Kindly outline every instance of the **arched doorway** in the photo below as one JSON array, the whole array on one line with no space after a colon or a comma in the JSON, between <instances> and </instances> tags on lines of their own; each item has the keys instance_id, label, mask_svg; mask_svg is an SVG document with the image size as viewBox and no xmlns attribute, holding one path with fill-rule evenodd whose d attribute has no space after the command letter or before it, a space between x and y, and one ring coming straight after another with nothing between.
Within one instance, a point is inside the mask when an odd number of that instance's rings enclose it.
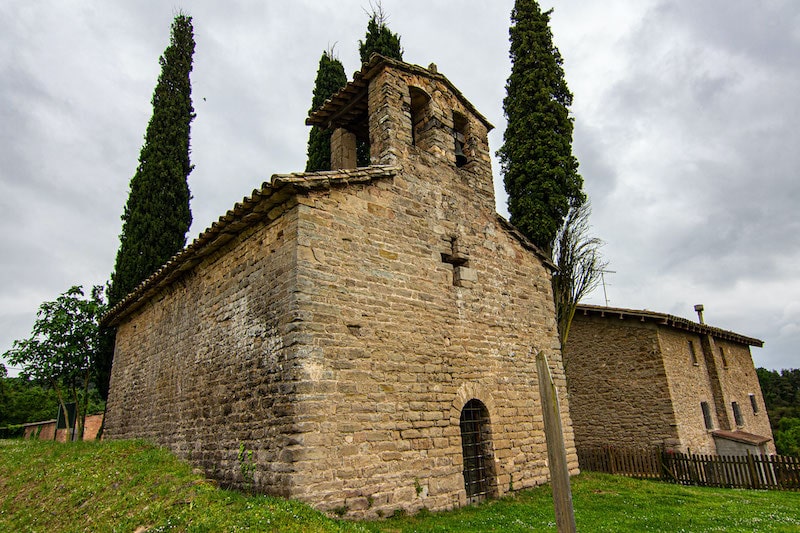
<instances>
[{"instance_id":1,"label":"arched doorway","mask_svg":"<svg viewBox=\"0 0 800 533\"><path fill-rule=\"evenodd\" d=\"M481 401L473 398L466 403L462 409L460 417L460 427L462 444L463 464L463 475L468 502L473 503L494 496L496 487L489 415L487 408Z\"/></svg>"}]
</instances>

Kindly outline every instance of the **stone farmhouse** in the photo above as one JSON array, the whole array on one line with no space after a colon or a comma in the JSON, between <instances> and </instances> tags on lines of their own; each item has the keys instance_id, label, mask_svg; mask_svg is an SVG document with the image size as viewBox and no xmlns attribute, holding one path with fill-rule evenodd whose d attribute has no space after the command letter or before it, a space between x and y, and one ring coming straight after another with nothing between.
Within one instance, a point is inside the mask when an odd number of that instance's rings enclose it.
<instances>
[{"instance_id":1,"label":"stone farmhouse","mask_svg":"<svg viewBox=\"0 0 800 533\"><path fill-rule=\"evenodd\" d=\"M303 500L322 510L345 510L348 517L385 516L396 510L446 509L549 481L549 472L533 349L546 352L559 395L566 399L566 383L556 328L551 284L552 262L496 213L487 132L493 127L433 65L427 69L374 55L341 91L308 117L308 123L332 129L333 171L272 176L117 305L103 319L118 330L105 428L106 438L145 438L166 446L222 483ZM560 407L571 474L579 472L566 401ZM372 166L356 168L356 143L369 143Z\"/></svg>"},{"instance_id":2,"label":"stone farmhouse","mask_svg":"<svg viewBox=\"0 0 800 533\"><path fill-rule=\"evenodd\" d=\"M696 306L700 322L661 313L585 305L578 305L564 352L564 363L567 373L571 416L578 450L589 449L610 445L622 448L647 448L655 446L670 450L703 454L738 455L748 452L774 454L775 449L766 409L750 352L750 346L762 347L763 341L706 325L702 317L702 306Z\"/></svg>"}]
</instances>

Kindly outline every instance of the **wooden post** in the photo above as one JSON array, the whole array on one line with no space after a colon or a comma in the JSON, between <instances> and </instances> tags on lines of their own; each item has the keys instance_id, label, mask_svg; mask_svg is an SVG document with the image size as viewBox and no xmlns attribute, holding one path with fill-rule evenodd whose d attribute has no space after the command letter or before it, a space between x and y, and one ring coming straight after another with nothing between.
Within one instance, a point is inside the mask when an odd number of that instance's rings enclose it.
<instances>
[{"instance_id":1,"label":"wooden post","mask_svg":"<svg viewBox=\"0 0 800 533\"><path fill-rule=\"evenodd\" d=\"M549 467L555 510L556 524L560 533L575 533L576 529L567 461L557 393L544 353L539 350L536 354L536 361L540 395L542 406Z\"/></svg>"}]
</instances>

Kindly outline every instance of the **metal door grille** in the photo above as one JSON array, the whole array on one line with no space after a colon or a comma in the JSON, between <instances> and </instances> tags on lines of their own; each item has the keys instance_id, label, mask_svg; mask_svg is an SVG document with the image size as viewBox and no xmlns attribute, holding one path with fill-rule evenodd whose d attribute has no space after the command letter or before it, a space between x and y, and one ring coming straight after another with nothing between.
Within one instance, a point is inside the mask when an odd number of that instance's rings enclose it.
<instances>
[{"instance_id":1,"label":"metal door grille","mask_svg":"<svg viewBox=\"0 0 800 533\"><path fill-rule=\"evenodd\" d=\"M471 503L484 500L490 494L493 476L489 470L491 463L491 442L488 427L489 422L487 409L479 400L471 399L464 407L461 413L460 419L463 459L463 474L467 498Z\"/></svg>"}]
</instances>

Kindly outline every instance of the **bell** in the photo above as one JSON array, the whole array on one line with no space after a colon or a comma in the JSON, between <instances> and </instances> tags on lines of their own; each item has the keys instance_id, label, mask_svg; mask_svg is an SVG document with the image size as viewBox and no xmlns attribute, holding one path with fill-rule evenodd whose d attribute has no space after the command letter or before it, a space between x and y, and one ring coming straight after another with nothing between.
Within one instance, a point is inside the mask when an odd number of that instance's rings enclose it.
<instances>
[{"instance_id":1,"label":"bell","mask_svg":"<svg viewBox=\"0 0 800 533\"><path fill-rule=\"evenodd\" d=\"M463 142L456 135L455 140L455 151L456 163L457 167L461 167L467 163L467 158L463 151Z\"/></svg>"}]
</instances>

